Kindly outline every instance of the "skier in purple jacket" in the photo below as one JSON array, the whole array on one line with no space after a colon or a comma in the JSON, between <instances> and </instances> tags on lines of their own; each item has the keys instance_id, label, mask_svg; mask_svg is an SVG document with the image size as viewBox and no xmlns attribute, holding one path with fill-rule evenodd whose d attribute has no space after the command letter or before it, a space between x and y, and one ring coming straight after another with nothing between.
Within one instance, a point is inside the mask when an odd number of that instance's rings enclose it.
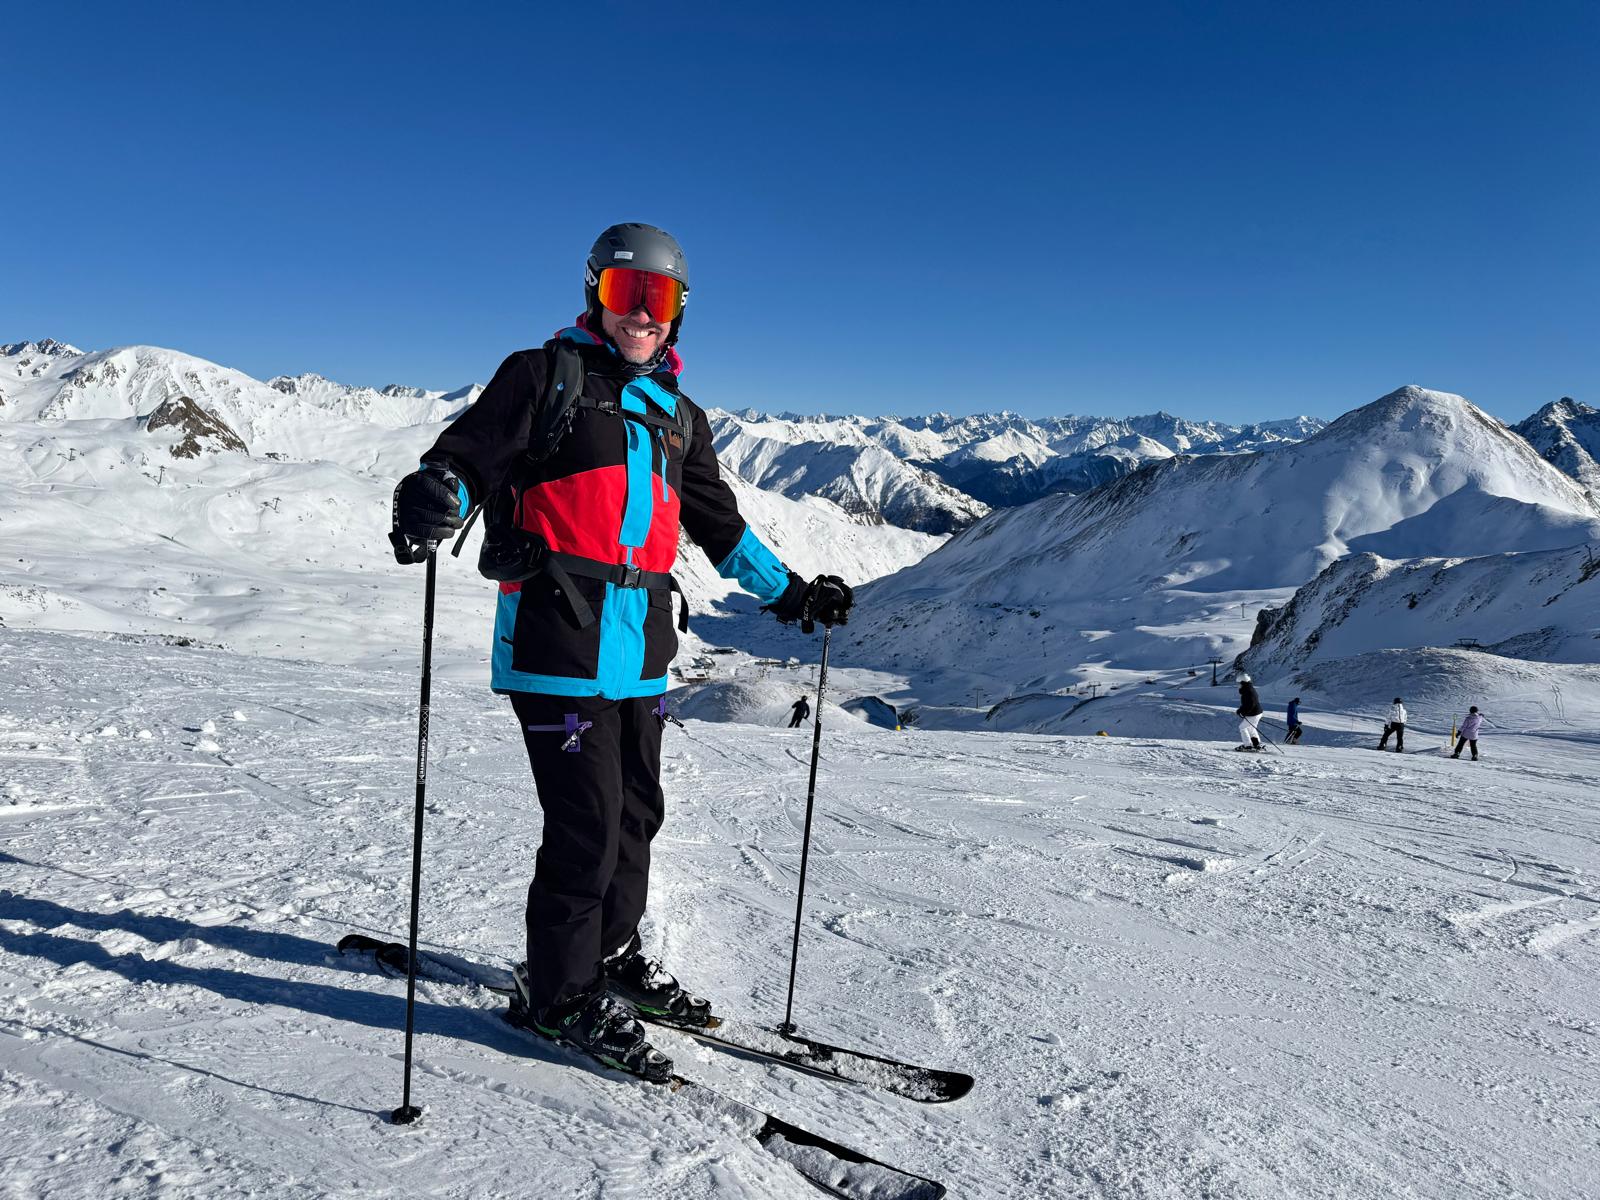
<instances>
[{"instance_id":1,"label":"skier in purple jacket","mask_svg":"<svg viewBox=\"0 0 1600 1200\"><path fill-rule=\"evenodd\" d=\"M1472 761L1478 761L1478 735L1484 722L1484 718L1476 706L1472 706L1467 717L1463 721L1458 732L1458 740L1451 758L1459 758L1463 747L1470 747Z\"/></svg>"}]
</instances>

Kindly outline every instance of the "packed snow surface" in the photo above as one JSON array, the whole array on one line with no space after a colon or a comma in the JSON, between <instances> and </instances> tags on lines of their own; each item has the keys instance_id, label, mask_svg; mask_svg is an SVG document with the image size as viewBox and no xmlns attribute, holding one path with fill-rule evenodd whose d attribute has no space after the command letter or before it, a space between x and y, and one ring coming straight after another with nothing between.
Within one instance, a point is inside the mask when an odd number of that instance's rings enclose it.
<instances>
[{"instance_id":1,"label":"packed snow surface","mask_svg":"<svg viewBox=\"0 0 1600 1200\"><path fill-rule=\"evenodd\" d=\"M1600 1175L1600 1033L1592 984L1600 964L1600 816L1594 803L1596 705L1572 688L1564 720L1507 718L1484 735L1482 763L1451 762L1433 745L1402 757L1344 743L1337 728L1361 714L1318 713L1303 745L1262 757L1190 741L887 731L826 715L796 1006L800 1027L816 1037L973 1072L979 1084L964 1102L932 1107L765 1067L661 1034L680 1069L755 1105L947 1184L953 1197L1592 1197ZM420 985L413 1097L427 1113L404 1130L381 1119L400 1099L404 987L332 952L343 932L402 933L408 895L416 674L266 659L195 647L12 630L1 632L0 857L0 1192L21 1197L625 1196L810 1200L810 1184L735 1128L658 1090L608 1077L507 1028L492 992ZM691 721L664 741L669 820L658 841L646 941L684 978L733 1014L768 1023L781 1017L812 731ZM424 945L500 964L520 953L521 911L541 821L508 705L479 688L435 681L422 905Z\"/></svg>"}]
</instances>

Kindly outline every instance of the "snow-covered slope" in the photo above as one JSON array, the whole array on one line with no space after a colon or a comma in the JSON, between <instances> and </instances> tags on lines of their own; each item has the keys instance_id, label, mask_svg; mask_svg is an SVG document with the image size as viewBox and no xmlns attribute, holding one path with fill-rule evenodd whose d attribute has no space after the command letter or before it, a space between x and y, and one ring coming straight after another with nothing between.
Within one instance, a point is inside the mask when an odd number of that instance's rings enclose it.
<instances>
[{"instance_id":1,"label":"snow-covered slope","mask_svg":"<svg viewBox=\"0 0 1600 1200\"><path fill-rule=\"evenodd\" d=\"M979 1085L958 1105L923 1106L718 1054L664 1030L657 1035L685 1073L795 1122L941 1181L961 1200L1463 1200L1587 1200L1600 1173L1594 980L1600 968L1600 818L1593 800L1597 706L1580 710L1571 686L1572 726L1489 728L1480 764L1340 745L1316 705L1306 741L1286 756L1241 756L1191 741L886 731L829 716L809 863L794 1016L805 1033L972 1072ZM397 672L0 630L0 829L0 1193L55 1198L604 1197L686 1200L814 1200L819 1193L736 1124L676 1095L621 1081L508 1028L498 994L424 982L418 986L412 1098L426 1113L403 1130L382 1119L400 1100L406 987L333 952L345 932L403 933L408 909L416 724L415 659ZM718 1007L769 1025L783 1014L812 731L694 722L663 737L668 820L654 844L646 946ZM540 828L520 733L504 701L476 688L435 681L421 902L421 944L501 965L521 952L523 906Z\"/></svg>"},{"instance_id":2,"label":"snow-covered slope","mask_svg":"<svg viewBox=\"0 0 1600 1200\"><path fill-rule=\"evenodd\" d=\"M1367 550L1390 557L1475 555L1567 546L1600 536L1600 508L1576 483L1539 457L1520 437L1460 397L1409 386L1344 416L1308 440L1266 453L1175 458L1154 463L1083 496L1050 498L993 514L918 564L865 590L861 605L882 617L852 630L851 649L862 660L909 671L977 671L1019 690L1044 689L1081 678L1080 665L1095 661L1142 669L1187 665L1244 648L1258 607L1285 602L1292 591L1347 552Z\"/></svg>"},{"instance_id":3,"label":"snow-covered slope","mask_svg":"<svg viewBox=\"0 0 1600 1200\"><path fill-rule=\"evenodd\" d=\"M1499 656L1556 662L1600 664L1600 544L1463 559L1418 558L1396 562L1368 552L1337 560L1295 594L1262 630L1262 641L1243 654L1242 663L1251 673L1266 680L1318 661L1342 658L1381 649L1449 645L1467 640Z\"/></svg>"},{"instance_id":4,"label":"snow-covered slope","mask_svg":"<svg viewBox=\"0 0 1600 1200\"><path fill-rule=\"evenodd\" d=\"M168 451L182 434L175 427L151 432L135 417L10 424L0 439L0 535L11 552L0 564L0 621L11 627L156 633L194 638L256 653L290 655L339 662L410 654L419 617L420 571L395 564L387 540L392 489L439 432L439 424L402 429L367 426L341 443L354 449L353 462L274 460L230 452L175 459ZM792 567L809 575L827 569L861 581L915 562L939 544L938 538L888 526L863 526L825 500L793 501L730 478L746 518ZM475 571L477 534L460 559L446 558L440 576L439 649L446 669L484 677L495 592ZM694 611L705 611L734 587L716 575L698 547L684 543L678 573Z\"/></svg>"},{"instance_id":5,"label":"snow-covered slope","mask_svg":"<svg viewBox=\"0 0 1600 1200\"><path fill-rule=\"evenodd\" d=\"M449 396L404 389L350 389L310 375L261 384L246 375L175 352L140 346L89 354L56 342L5 347L0 377L17 383L0 417L0 534L13 551L0 566L0 622L16 627L158 634L223 644L246 651L343 662L408 655L415 640L420 573L394 564L386 539L392 488L439 432L439 420L476 398L476 389ZM887 525L865 526L824 499L789 500L729 475L744 514L786 561L806 575L828 570L860 582L911 564L938 546L940 538ZM483 677L495 590L475 573L476 538L440 572L440 670ZM678 571L693 610L702 612L735 589L712 570L700 549L684 543ZM168 410L219 417L246 439L243 451L220 435L198 439L201 453L179 454L190 427L161 421Z\"/></svg>"},{"instance_id":6,"label":"snow-covered slope","mask_svg":"<svg viewBox=\"0 0 1600 1200\"><path fill-rule=\"evenodd\" d=\"M1514 427L1542 456L1591 491L1600 494L1600 410L1565 397L1546 406Z\"/></svg>"}]
</instances>

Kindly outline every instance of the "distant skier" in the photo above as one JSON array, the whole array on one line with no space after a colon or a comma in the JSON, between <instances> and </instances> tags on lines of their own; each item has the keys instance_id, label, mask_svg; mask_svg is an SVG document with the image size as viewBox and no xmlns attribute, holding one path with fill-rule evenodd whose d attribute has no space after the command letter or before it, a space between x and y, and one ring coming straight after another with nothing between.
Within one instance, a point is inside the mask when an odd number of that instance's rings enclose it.
<instances>
[{"instance_id":1,"label":"distant skier","mask_svg":"<svg viewBox=\"0 0 1600 1200\"><path fill-rule=\"evenodd\" d=\"M1260 752L1262 747L1259 735L1259 723L1265 711L1249 674L1241 673L1238 677L1240 701L1236 714L1240 719L1239 731L1241 744L1234 749L1239 752Z\"/></svg>"},{"instance_id":2,"label":"distant skier","mask_svg":"<svg viewBox=\"0 0 1600 1200\"><path fill-rule=\"evenodd\" d=\"M1403 745L1407 714L1400 697L1395 697L1378 747L1379 751L1386 750L1389 737L1393 735L1396 739L1395 752L1403 752Z\"/></svg>"},{"instance_id":3,"label":"distant skier","mask_svg":"<svg viewBox=\"0 0 1600 1200\"><path fill-rule=\"evenodd\" d=\"M1458 732L1458 740L1451 758L1459 758L1463 748L1470 746L1472 761L1478 761L1478 736L1485 719L1479 712L1477 706L1472 706L1467 716L1463 721Z\"/></svg>"},{"instance_id":4,"label":"distant skier","mask_svg":"<svg viewBox=\"0 0 1600 1200\"><path fill-rule=\"evenodd\" d=\"M1303 727L1299 719L1299 709L1301 702L1300 697L1296 697L1289 702L1286 715L1286 719L1288 728L1284 740L1288 744L1297 744L1301 737L1303 731Z\"/></svg>"},{"instance_id":5,"label":"distant skier","mask_svg":"<svg viewBox=\"0 0 1600 1200\"><path fill-rule=\"evenodd\" d=\"M789 728L794 728L801 725L810 715L810 709L807 699L803 696L792 705L792 718L789 723Z\"/></svg>"}]
</instances>

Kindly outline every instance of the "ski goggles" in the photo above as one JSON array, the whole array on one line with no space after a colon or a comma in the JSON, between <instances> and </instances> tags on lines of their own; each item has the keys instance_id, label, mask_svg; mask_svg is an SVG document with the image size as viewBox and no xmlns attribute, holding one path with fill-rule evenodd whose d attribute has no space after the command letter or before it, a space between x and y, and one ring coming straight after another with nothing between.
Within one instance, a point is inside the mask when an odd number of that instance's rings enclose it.
<instances>
[{"instance_id":1,"label":"ski goggles","mask_svg":"<svg viewBox=\"0 0 1600 1200\"><path fill-rule=\"evenodd\" d=\"M643 305L656 322L671 323L683 312L687 289L683 283L666 275L635 268L609 267L600 272L597 288L599 299L604 308L619 316L629 314Z\"/></svg>"}]
</instances>

